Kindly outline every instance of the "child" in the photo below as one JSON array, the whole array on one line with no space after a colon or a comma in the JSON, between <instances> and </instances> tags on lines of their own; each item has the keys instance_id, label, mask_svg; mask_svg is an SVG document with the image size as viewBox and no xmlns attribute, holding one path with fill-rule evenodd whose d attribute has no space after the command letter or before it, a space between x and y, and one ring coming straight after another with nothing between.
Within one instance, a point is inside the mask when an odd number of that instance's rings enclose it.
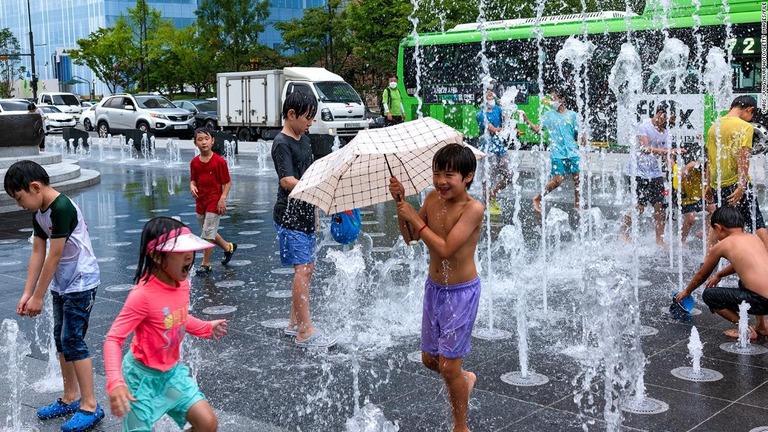
<instances>
[{"instance_id":1,"label":"child","mask_svg":"<svg viewBox=\"0 0 768 432\"><path fill-rule=\"evenodd\" d=\"M765 316L768 312L768 254L762 241L756 236L744 232L745 221L737 207L723 206L713 212L710 222L713 234L719 241L709 250L701 267L691 280L685 290L677 294L675 298L678 303L706 281L706 288L702 296L703 300L711 310L733 323L739 323L738 311L740 302L745 301L751 305L748 313L756 315L756 325L752 330L751 338L756 338L757 334L768 335L768 323ZM739 275L740 280L738 289L716 287L721 278L735 273ZM721 258L728 260L730 264L718 272L711 278L707 279L718 264Z\"/></svg>"},{"instance_id":2,"label":"child","mask_svg":"<svg viewBox=\"0 0 768 432\"><path fill-rule=\"evenodd\" d=\"M216 431L218 419L186 367L179 363L179 349L185 333L200 337L217 339L226 333L226 320L203 321L188 314L190 286L187 277L195 258L195 251L208 249L214 246L193 234L183 223L170 218L156 217L146 223L142 233L138 266L134 279L135 286L129 294L122 309L107 334L104 347L104 360L111 411L116 416L123 417L122 431L151 430L153 424L166 413L182 428L188 420L194 430L199 432ZM135 333L128 352L120 362L123 343L131 333Z\"/></svg>"},{"instance_id":3,"label":"child","mask_svg":"<svg viewBox=\"0 0 768 432\"><path fill-rule=\"evenodd\" d=\"M481 144L480 148L488 154L490 170L490 179L492 186L488 196L490 214L497 215L502 213L497 201L497 193L505 188L507 182L512 176L510 166L511 164L505 142L498 136L503 129L503 113L501 107L497 103L494 93L488 90L482 108L476 117L479 128ZM485 198L485 184L483 184L483 198Z\"/></svg>"},{"instance_id":4,"label":"child","mask_svg":"<svg viewBox=\"0 0 768 432\"><path fill-rule=\"evenodd\" d=\"M206 128L197 128L194 134L194 143L201 153L191 160L190 167L190 191L196 202L196 210L198 222L202 230L201 236L208 241L217 245L224 250L224 258L221 262L223 266L228 264L237 249L237 244L225 241L218 232L220 216L226 212L226 201L231 185L231 181L227 164L220 156L212 151L214 139L210 131ZM207 275L213 270L210 261L212 250L207 248L203 254L203 259L196 273L198 275Z\"/></svg>"},{"instance_id":5,"label":"child","mask_svg":"<svg viewBox=\"0 0 768 432\"><path fill-rule=\"evenodd\" d=\"M83 216L79 208L67 197L50 186L50 179L43 167L33 161L23 160L13 164L7 171L4 180L5 191L24 209L33 212L33 245L23 294L17 305L17 313L22 316L36 317L42 310L44 297L49 285L51 290L54 320L54 337L64 383L64 393L58 400L37 410L37 415L42 420L74 414L61 428L65 432L82 431L91 428L103 419L105 413L94 397L92 362L88 348L84 340L97 288L100 283L100 273ZM50 249L46 255L46 242Z\"/></svg>"},{"instance_id":6,"label":"child","mask_svg":"<svg viewBox=\"0 0 768 432\"><path fill-rule=\"evenodd\" d=\"M549 148L550 154L552 179L545 186L544 194L537 194L533 201L533 206L536 213L541 213L541 201L543 197L561 185L565 175L571 175L574 183L574 208L579 209L579 191L580 173L579 162L580 158L577 140L578 130L578 118L575 112L566 108L566 98L562 90L552 90L550 94L550 104L553 109L542 114L541 125L535 125L524 115L524 121L535 133L540 133L542 128L546 128L549 134L550 144ZM585 141L584 136L581 141Z\"/></svg>"},{"instance_id":7,"label":"child","mask_svg":"<svg viewBox=\"0 0 768 432\"><path fill-rule=\"evenodd\" d=\"M462 360L470 351L470 339L478 307L481 287L474 259L484 211L482 204L472 198L467 191L472 184L477 163L473 152L461 144L450 144L437 151L433 159L433 178L435 189L428 194L421 208L418 212L404 200L397 201L397 208L400 231L404 238L424 241L430 252L429 276L425 285L422 325L422 361L425 366L441 374L447 386L453 413L454 432L468 431L467 418L468 400L476 379L475 374L462 369ZM393 176L390 181L390 191L394 198L405 196L405 190L400 182ZM407 232L406 221L411 225L412 233Z\"/></svg>"},{"instance_id":8,"label":"child","mask_svg":"<svg viewBox=\"0 0 768 432\"><path fill-rule=\"evenodd\" d=\"M682 153L682 159L684 164L682 170L678 170L677 163L673 167L673 174L672 179L673 189L673 199L677 200L678 188L680 191L680 206L683 217L683 223L681 229L681 244L685 249L687 238L696 221L696 213L701 212L704 208L703 178L704 166L699 160L701 151L699 146L695 144ZM680 184L678 186L678 175Z\"/></svg>"},{"instance_id":9,"label":"child","mask_svg":"<svg viewBox=\"0 0 768 432\"><path fill-rule=\"evenodd\" d=\"M315 250L315 210L312 204L289 198L290 192L313 161L311 143L306 134L317 112L317 100L303 93L293 92L286 97L282 110L284 126L281 132L274 139L271 154L279 181L277 197L273 212L273 221L278 234L281 260L282 266L294 266L294 275L292 283L292 300L288 327L284 330L284 334L295 337L295 344L304 347L329 347L335 344L336 340L313 326L310 316L309 303L309 288L314 268Z\"/></svg>"}]
</instances>

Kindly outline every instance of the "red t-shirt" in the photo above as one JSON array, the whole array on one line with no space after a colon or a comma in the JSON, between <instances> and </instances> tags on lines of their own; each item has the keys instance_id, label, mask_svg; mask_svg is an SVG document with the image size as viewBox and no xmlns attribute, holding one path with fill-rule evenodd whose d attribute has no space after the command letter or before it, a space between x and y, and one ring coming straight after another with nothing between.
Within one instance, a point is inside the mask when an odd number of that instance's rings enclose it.
<instances>
[{"instance_id":1,"label":"red t-shirt","mask_svg":"<svg viewBox=\"0 0 768 432\"><path fill-rule=\"evenodd\" d=\"M198 197L196 200L196 214L217 213L217 204L222 195L222 187L231 181L226 161L216 153L212 153L212 155L208 162L201 162L200 156L196 156L190 163L191 181L195 182L198 190Z\"/></svg>"},{"instance_id":2,"label":"red t-shirt","mask_svg":"<svg viewBox=\"0 0 768 432\"><path fill-rule=\"evenodd\" d=\"M211 338L212 328L210 322L203 321L188 314L189 294L190 286L188 280L180 281L178 286L168 286L152 275L147 282L141 282L131 290L121 311L116 318L107 335L104 345L104 361L107 380L107 391L111 392L116 386L125 385L121 369L121 348L128 335L134 333L130 348L135 359L147 367L165 372L174 367L179 359L179 348L185 333L204 338Z\"/></svg>"}]
</instances>

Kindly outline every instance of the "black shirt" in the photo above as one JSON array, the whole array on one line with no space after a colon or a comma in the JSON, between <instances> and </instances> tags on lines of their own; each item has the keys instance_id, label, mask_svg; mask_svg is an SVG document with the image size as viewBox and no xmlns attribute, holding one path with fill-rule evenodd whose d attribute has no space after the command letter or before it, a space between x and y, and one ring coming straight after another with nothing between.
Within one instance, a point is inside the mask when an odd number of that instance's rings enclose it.
<instances>
[{"instance_id":1,"label":"black shirt","mask_svg":"<svg viewBox=\"0 0 768 432\"><path fill-rule=\"evenodd\" d=\"M276 172L279 179L292 176L299 179L313 162L313 158L310 139L306 135L302 135L298 141L281 132L274 138L271 153ZM275 223L284 228L311 233L315 232L315 214L313 205L303 201L289 198L290 191L279 186L276 201L273 212L273 219Z\"/></svg>"}]
</instances>

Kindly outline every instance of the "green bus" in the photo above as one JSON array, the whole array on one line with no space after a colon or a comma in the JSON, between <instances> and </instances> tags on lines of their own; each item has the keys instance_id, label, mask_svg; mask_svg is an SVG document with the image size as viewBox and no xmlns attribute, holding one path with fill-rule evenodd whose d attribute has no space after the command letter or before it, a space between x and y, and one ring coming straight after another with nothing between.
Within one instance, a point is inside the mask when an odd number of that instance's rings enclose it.
<instances>
[{"instance_id":1,"label":"green bus","mask_svg":"<svg viewBox=\"0 0 768 432\"><path fill-rule=\"evenodd\" d=\"M459 25L442 33L427 33L404 39L399 48L397 73L408 120L418 116L417 73L422 114L438 119L471 137L477 137L478 129L475 118L481 97L483 69L481 47L484 42L488 69L496 94L513 85L518 88L515 104L534 122L538 122L540 96L556 86L570 91L572 96L576 85L581 86L581 97L586 103L591 143L595 146L626 147L617 138L617 99L609 88L608 78L623 43L630 39L642 61L645 100L636 107L638 120L651 108L646 104L667 97L680 106L688 108L687 119L695 119L693 135L704 133L717 116L712 95L704 94L701 78L706 56L711 47L719 47L729 54L733 80L733 93L759 94L761 85L761 3L754 0L701 0L698 8L686 0L671 0L671 7L663 12L649 1L642 14L615 11L521 19ZM674 95L658 94L651 84L654 78L650 66L656 63L664 41L669 38L677 38L690 48L688 74ZM568 37L584 38L596 46L581 83L574 83L565 70L561 77L554 58ZM540 143L540 137L519 124L520 138L523 147ZM419 68L414 55L418 42ZM537 59L543 59L540 75Z\"/></svg>"}]
</instances>

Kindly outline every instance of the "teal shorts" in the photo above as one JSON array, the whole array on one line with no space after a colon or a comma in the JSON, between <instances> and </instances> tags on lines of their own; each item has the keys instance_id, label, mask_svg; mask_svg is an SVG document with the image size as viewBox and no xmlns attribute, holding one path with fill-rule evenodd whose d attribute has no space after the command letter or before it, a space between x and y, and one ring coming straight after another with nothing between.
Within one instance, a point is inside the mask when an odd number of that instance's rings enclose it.
<instances>
[{"instance_id":1,"label":"teal shorts","mask_svg":"<svg viewBox=\"0 0 768 432\"><path fill-rule=\"evenodd\" d=\"M555 158L551 158L551 175L556 176L562 176L566 175L577 174L580 172L579 165L579 157L574 157L565 159Z\"/></svg>"},{"instance_id":2,"label":"teal shorts","mask_svg":"<svg viewBox=\"0 0 768 432\"><path fill-rule=\"evenodd\" d=\"M177 424L182 429L187 422L186 415L189 409L200 400L205 400L205 396L200 391L195 381L190 375L189 368L179 363L167 372L162 372L148 367L137 361L129 351L123 359L122 366L123 375L128 388L137 401L131 403L131 409L123 419L123 431L130 432L150 432L154 423L160 419L163 415L168 414Z\"/></svg>"}]
</instances>

